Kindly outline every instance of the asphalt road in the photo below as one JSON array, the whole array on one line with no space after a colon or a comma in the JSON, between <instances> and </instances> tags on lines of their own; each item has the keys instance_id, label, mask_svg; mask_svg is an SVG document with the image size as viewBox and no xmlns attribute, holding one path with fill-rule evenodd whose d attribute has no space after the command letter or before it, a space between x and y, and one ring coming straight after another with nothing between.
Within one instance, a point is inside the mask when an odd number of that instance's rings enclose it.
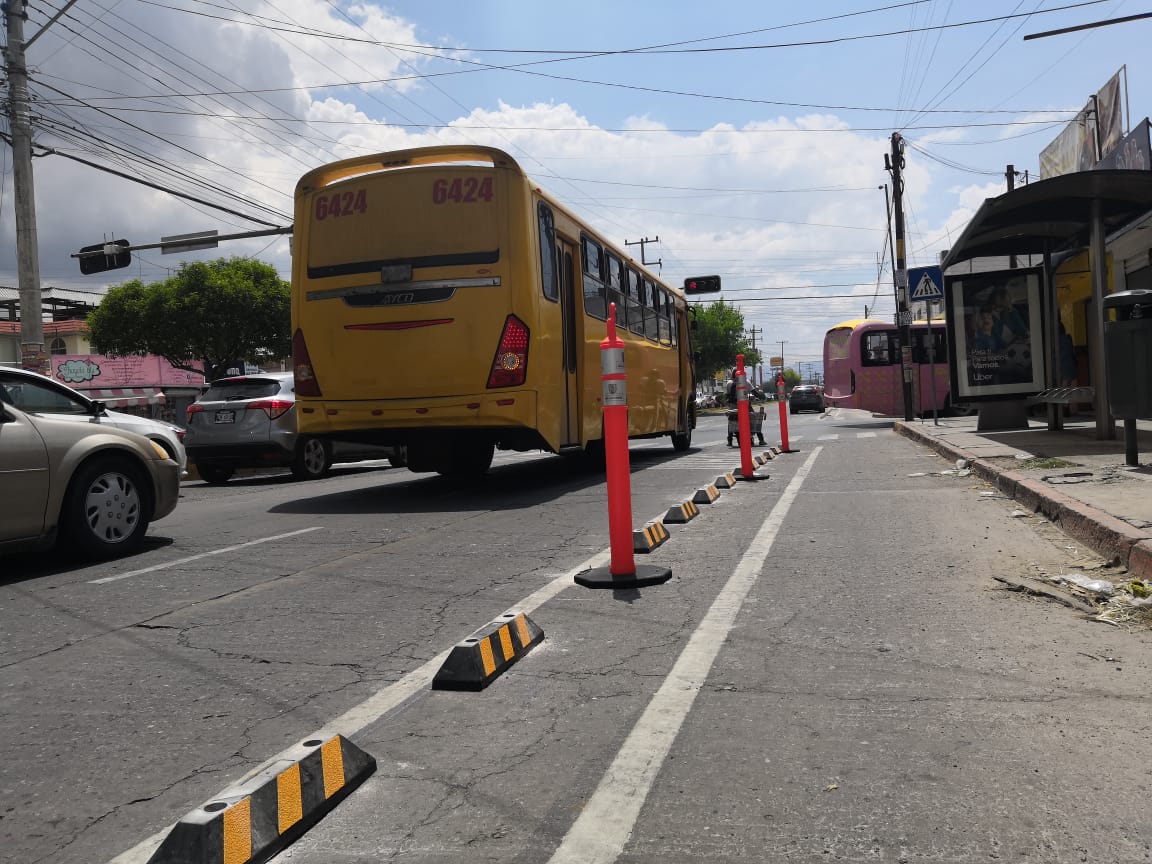
<instances>
[{"instance_id":1,"label":"asphalt road","mask_svg":"<svg viewBox=\"0 0 1152 864\"><path fill-rule=\"evenodd\" d=\"M972 478L938 473L953 467L864 414L789 417L794 450L766 466L771 478L725 492L643 562L667 566L674 575L668 584L622 593L573 586L572 574L606 559L608 536L604 483L567 459L501 453L486 481L468 486L381 466L341 466L327 480L297 484L282 476L252 477L218 488L186 483L177 513L152 527L146 551L123 561L79 567L65 557L6 559L0 586L0 731L12 745L0 767L0 861L144 862L169 824L275 754L321 729L341 731L378 760L378 772L277 861L444 861L932 860L1147 861L1152 833L1125 803L1147 794L1149 638L1084 620L1069 609L998 590L992 575L1066 572L1095 563L1090 554L1034 518L1012 518L1012 506ZM666 441L633 443L633 523L641 526L739 462L723 442L723 418L703 418L692 452L677 456ZM419 676L442 651L509 609L526 610L546 640L481 693L429 692Z\"/></svg>"}]
</instances>

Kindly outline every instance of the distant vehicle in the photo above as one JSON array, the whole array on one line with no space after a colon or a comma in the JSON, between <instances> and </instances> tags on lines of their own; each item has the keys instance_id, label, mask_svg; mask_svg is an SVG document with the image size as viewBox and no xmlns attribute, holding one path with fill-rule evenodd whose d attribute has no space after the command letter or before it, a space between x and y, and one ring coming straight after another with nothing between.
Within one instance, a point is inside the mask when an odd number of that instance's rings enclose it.
<instances>
[{"instance_id":1,"label":"distant vehicle","mask_svg":"<svg viewBox=\"0 0 1152 864\"><path fill-rule=\"evenodd\" d=\"M824 371L825 401L829 406L861 409L884 415L901 415L904 411L900 337L900 330L890 322L866 319L844 321L827 331L824 343ZM926 321L912 323L913 402L915 414L930 414L934 407L941 411L948 409L951 401L950 392L947 336L944 322L932 322L931 335ZM932 377L935 376L935 404L932 398ZM929 362L930 339L933 363Z\"/></svg>"},{"instance_id":2,"label":"distant vehicle","mask_svg":"<svg viewBox=\"0 0 1152 864\"><path fill-rule=\"evenodd\" d=\"M55 380L31 371L8 367L0 367L0 399L25 412L75 422L85 422L95 425L109 425L141 434L159 444L177 464L182 477L187 466L187 455L183 444L184 430L177 426L162 421L107 409L101 401L95 400Z\"/></svg>"},{"instance_id":3,"label":"distant vehicle","mask_svg":"<svg viewBox=\"0 0 1152 864\"><path fill-rule=\"evenodd\" d=\"M789 410L791 414L795 414L802 410L814 410L823 413L825 406L823 388L817 385L797 385L792 390L789 399Z\"/></svg>"},{"instance_id":4,"label":"distant vehicle","mask_svg":"<svg viewBox=\"0 0 1152 864\"><path fill-rule=\"evenodd\" d=\"M333 443L316 437L298 434L297 423L298 418L292 373L261 373L214 380L195 402L187 408L186 449L201 478L213 485L226 483L239 468L288 467L296 479L316 479L327 475L333 463L387 458L393 466L404 465L403 448L363 444Z\"/></svg>"},{"instance_id":5,"label":"distant vehicle","mask_svg":"<svg viewBox=\"0 0 1152 864\"><path fill-rule=\"evenodd\" d=\"M495 449L603 452L602 342L611 303L617 337L624 343L628 433L631 438L670 437L675 452L688 451L695 422L694 382L688 309L684 291L666 283L531 180L511 156L488 146L452 145L366 155L319 167L301 177L296 186L292 295L293 356L301 433L329 442L355 440L406 446L409 470L473 476L488 471Z\"/></svg>"},{"instance_id":6,"label":"distant vehicle","mask_svg":"<svg viewBox=\"0 0 1152 864\"><path fill-rule=\"evenodd\" d=\"M50 546L60 538L87 558L107 558L136 551L143 541L149 524L173 512L179 497L179 468L160 444L135 433L104 424L87 424L19 410L7 399L0 402L0 476L3 480L3 493L0 497L0 551L8 552L30 547Z\"/></svg>"}]
</instances>

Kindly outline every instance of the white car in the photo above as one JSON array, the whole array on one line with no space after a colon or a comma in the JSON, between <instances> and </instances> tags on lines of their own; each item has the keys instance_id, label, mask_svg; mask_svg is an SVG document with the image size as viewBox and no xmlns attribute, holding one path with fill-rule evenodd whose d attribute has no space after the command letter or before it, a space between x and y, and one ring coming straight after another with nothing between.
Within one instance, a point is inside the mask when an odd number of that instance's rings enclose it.
<instances>
[{"instance_id":1,"label":"white car","mask_svg":"<svg viewBox=\"0 0 1152 864\"><path fill-rule=\"evenodd\" d=\"M159 444L178 465L180 478L186 475L187 457L183 442L184 430L172 424L107 409L102 403L52 379L34 372L12 367L0 367L0 400L24 412L51 418L111 426L140 434Z\"/></svg>"}]
</instances>

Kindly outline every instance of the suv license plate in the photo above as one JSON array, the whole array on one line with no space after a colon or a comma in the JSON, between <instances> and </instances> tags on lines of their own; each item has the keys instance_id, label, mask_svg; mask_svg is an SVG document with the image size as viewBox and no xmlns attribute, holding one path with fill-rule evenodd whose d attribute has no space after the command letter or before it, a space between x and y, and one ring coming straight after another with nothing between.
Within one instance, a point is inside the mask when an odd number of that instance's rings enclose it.
<instances>
[{"instance_id":1,"label":"suv license plate","mask_svg":"<svg viewBox=\"0 0 1152 864\"><path fill-rule=\"evenodd\" d=\"M234 423L235 412L232 410L218 410L215 414L214 422L218 424L227 423Z\"/></svg>"}]
</instances>

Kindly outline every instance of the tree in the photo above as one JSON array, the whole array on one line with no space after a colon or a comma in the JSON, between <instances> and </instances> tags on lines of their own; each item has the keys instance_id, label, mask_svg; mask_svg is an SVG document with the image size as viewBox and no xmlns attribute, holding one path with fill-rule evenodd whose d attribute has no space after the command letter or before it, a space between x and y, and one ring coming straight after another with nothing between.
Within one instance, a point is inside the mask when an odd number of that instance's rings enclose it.
<instances>
[{"instance_id":1,"label":"tree","mask_svg":"<svg viewBox=\"0 0 1152 864\"><path fill-rule=\"evenodd\" d=\"M239 360L254 362L290 355L290 287L270 265L251 259L235 257L204 262L185 262L170 279L146 285L136 279L110 289L102 302L88 317L91 344L100 353L112 355L160 355L176 368L197 372L196 361L202 362L206 376L210 381Z\"/></svg>"},{"instance_id":2,"label":"tree","mask_svg":"<svg viewBox=\"0 0 1152 864\"><path fill-rule=\"evenodd\" d=\"M697 357L695 368L697 380L710 379L719 371L724 370L726 378L734 366L736 355L743 353L745 357L745 367L749 368L760 360L758 352L752 350L746 338L743 314L736 308L720 300L705 306L696 307L696 328L693 333L693 344Z\"/></svg>"}]
</instances>

